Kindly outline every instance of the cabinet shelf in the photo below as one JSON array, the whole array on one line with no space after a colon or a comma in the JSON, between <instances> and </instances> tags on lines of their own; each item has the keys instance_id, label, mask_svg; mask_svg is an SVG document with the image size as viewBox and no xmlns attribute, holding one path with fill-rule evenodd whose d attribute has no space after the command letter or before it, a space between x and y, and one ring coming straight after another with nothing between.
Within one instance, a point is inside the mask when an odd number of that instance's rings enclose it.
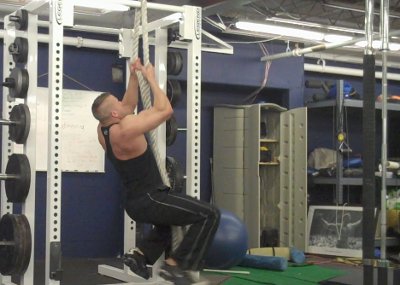
<instances>
[{"instance_id":1,"label":"cabinet shelf","mask_svg":"<svg viewBox=\"0 0 400 285\"><path fill-rule=\"evenodd\" d=\"M349 185L362 186L363 184L363 179L360 177L344 177L341 179L342 185ZM312 177L311 179L314 184L329 184L333 185L336 184L336 177ZM386 181L386 185L389 186L400 186L400 179L396 178L387 178ZM376 177L376 181L380 181L380 177Z\"/></svg>"},{"instance_id":2,"label":"cabinet shelf","mask_svg":"<svg viewBox=\"0 0 400 285\"><path fill-rule=\"evenodd\" d=\"M307 103L307 107L310 108L318 108L329 107L333 107L337 105L337 103L336 99L331 99L333 100L326 100L318 102L313 102ZM343 103L345 107L362 108L363 106L363 102L362 100L350 99L344 99ZM390 110L396 111L400 111L400 104L396 103L387 103L387 109ZM380 102L375 102L375 108L378 109L382 109L382 103Z\"/></svg>"},{"instance_id":3,"label":"cabinet shelf","mask_svg":"<svg viewBox=\"0 0 400 285\"><path fill-rule=\"evenodd\" d=\"M280 142L276 139L262 138L260 140L261 143L277 143Z\"/></svg>"},{"instance_id":4,"label":"cabinet shelf","mask_svg":"<svg viewBox=\"0 0 400 285\"><path fill-rule=\"evenodd\" d=\"M279 162L259 162L259 165L262 166L275 166L279 165Z\"/></svg>"}]
</instances>

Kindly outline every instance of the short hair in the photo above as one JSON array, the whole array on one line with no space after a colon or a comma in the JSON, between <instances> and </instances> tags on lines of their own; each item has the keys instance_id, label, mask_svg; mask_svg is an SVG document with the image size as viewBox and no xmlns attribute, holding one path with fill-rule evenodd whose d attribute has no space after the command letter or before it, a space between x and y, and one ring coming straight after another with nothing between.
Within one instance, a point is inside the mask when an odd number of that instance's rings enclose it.
<instances>
[{"instance_id":1,"label":"short hair","mask_svg":"<svg viewBox=\"0 0 400 285\"><path fill-rule=\"evenodd\" d=\"M102 112L100 112L99 108L102 104L106 98L112 95L110 92L103 92L105 93L101 93L94 101L91 108L93 116L98 120L101 121L107 118L107 114L105 114Z\"/></svg>"}]
</instances>

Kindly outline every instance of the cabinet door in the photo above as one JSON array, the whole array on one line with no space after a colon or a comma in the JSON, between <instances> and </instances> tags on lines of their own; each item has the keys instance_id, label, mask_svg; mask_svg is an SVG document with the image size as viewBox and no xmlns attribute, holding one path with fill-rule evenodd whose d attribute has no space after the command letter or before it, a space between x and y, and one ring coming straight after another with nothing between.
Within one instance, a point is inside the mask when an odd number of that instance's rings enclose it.
<instances>
[{"instance_id":1,"label":"cabinet door","mask_svg":"<svg viewBox=\"0 0 400 285\"><path fill-rule=\"evenodd\" d=\"M280 211L280 246L293 246L301 250L305 250L307 225L306 218L307 220L307 108L297 108L286 112L281 113L281 126L280 141L281 145L280 160L280 201L279 205Z\"/></svg>"},{"instance_id":2,"label":"cabinet door","mask_svg":"<svg viewBox=\"0 0 400 285\"><path fill-rule=\"evenodd\" d=\"M244 142L243 138L244 126L244 112L243 108L216 107L214 110L214 138L213 161L213 193L216 205L221 208L232 212L242 219L244 215L243 202L243 190L244 184L243 179L244 175L243 171L243 152Z\"/></svg>"},{"instance_id":3,"label":"cabinet door","mask_svg":"<svg viewBox=\"0 0 400 285\"><path fill-rule=\"evenodd\" d=\"M247 228L249 239L248 243L249 247L260 247L260 188L259 165L259 153L260 123L260 105L250 105L252 106L245 109L244 145L244 222Z\"/></svg>"}]
</instances>

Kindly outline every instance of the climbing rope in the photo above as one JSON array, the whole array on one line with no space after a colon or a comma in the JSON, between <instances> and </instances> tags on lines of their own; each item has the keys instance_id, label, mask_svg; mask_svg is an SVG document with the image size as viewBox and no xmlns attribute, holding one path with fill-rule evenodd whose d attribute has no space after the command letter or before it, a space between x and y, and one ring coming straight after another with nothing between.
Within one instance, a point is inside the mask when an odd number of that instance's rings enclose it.
<instances>
[{"instance_id":1,"label":"climbing rope","mask_svg":"<svg viewBox=\"0 0 400 285\"><path fill-rule=\"evenodd\" d=\"M145 66L150 62L149 57L148 32L147 31L147 0L141 0L141 9L136 9L135 14L133 36L133 47L131 59L130 58L131 64L138 56L139 36L139 31L140 23L142 26L143 52L143 63ZM158 143L156 130L151 130L149 133L150 146L153 153L164 185L169 187L170 183L165 165L162 160L158 150ZM137 74L142 101L145 109L151 108L151 103L150 88L148 82L143 77L142 72L138 71L135 73ZM179 246L183 238L183 227L172 226L172 248L175 249Z\"/></svg>"},{"instance_id":2,"label":"climbing rope","mask_svg":"<svg viewBox=\"0 0 400 285\"><path fill-rule=\"evenodd\" d=\"M142 26L143 52L143 63L145 67L150 62L149 57L148 33L147 30L147 0L141 0L141 9L136 9L135 12L134 28L133 33L133 47L131 59L130 58L131 63L138 57L139 33L140 21ZM150 146L154 156L163 182L165 186L170 186L168 175L166 169L165 164L161 158L160 154L158 150L158 145L157 134L156 130L150 130L149 133ZM151 96L150 87L148 83L144 78L140 71L136 71L138 79L141 97L143 104L144 108L148 109L152 106L151 101Z\"/></svg>"}]
</instances>

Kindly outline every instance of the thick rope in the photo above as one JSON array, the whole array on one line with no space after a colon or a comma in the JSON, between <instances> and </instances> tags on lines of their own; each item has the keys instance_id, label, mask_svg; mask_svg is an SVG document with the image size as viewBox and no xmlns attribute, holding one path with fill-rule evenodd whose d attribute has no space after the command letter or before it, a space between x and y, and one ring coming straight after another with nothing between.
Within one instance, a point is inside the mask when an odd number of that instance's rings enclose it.
<instances>
[{"instance_id":1,"label":"thick rope","mask_svg":"<svg viewBox=\"0 0 400 285\"><path fill-rule=\"evenodd\" d=\"M138 56L139 36L140 18L142 22L143 53L143 64L146 66L149 62L149 47L148 43L147 20L147 0L141 0L141 11L138 9L136 9L135 14L134 26L133 45L133 49L132 54L131 61L135 60ZM154 156L164 185L170 186L170 182L168 176L165 165L162 160L158 150L158 145L157 134L156 130L149 131L150 145ZM150 87L147 81L143 77L142 73L139 71L136 72L138 79L139 85L142 101L145 109L149 109L152 105L151 100L151 94Z\"/></svg>"},{"instance_id":2,"label":"thick rope","mask_svg":"<svg viewBox=\"0 0 400 285\"><path fill-rule=\"evenodd\" d=\"M143 63L145 66L150 62L149 57L149 50L147 26L147 0L141 0L141 9L136 9L135 14L133 38L133 48L131 62L138 57L139 34L140 20L142 23L143 55ZM149 132L150 146L152 150L164 185L170 186L170 182L168 176L165 165L162 160L158 150L158 143L156 130L152 130ZM151 108L152 104L151 103L150 88L148 82L143 77L141 72L137 71L136 73L138 78L141 97L145 109ZM183 228L174 226L172 228L172 241L171 241L173 250L177 249L183 238Z\"/></svg>"}]
</instances>

